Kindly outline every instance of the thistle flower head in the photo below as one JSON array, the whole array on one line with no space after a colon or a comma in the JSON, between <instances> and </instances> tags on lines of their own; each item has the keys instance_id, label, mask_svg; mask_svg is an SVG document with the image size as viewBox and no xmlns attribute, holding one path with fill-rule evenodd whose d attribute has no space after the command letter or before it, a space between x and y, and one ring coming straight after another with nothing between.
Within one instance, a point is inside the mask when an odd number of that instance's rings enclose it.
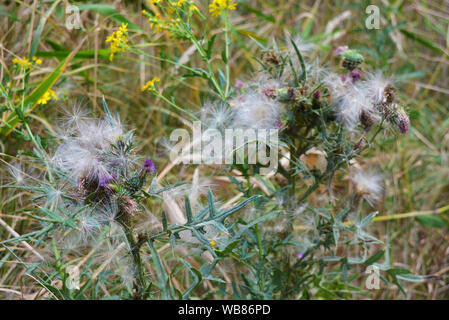
<instances>
[{"instance_id":1,"label":"thistle flower head","mask_svg":"<svg viewBox=\"0 0 449 320\"><path fill-rule=\"evenodd\" d=\"M244 85L244 83L240 80L236 79L238 80L236 80L234 85L235 89L240 90Z\"/></svg>"},{"instance_id":2,"label":"thistle flower head","mask_svg":"<svg viewBox=\"0 0 449 320\"><path fill-rule=\"evenodd\" d=\"M338 48L334 50L333 54L336 56L340 55L343 51L345 51L349 49L349 47L345 45L346 46L342 46L336 47Z\"/></svg>"},{"instance_id":3,"label":"thistle flower head","mask_svg":"<svg viewBox=\"0 0 449 320\"><path fill-rule=\"evenodd\" d=\"M132 138L132 134L125 134L124 130L119 118L111 116L103 120L96 120L89 118L78 118L75 123L58 146L54 154L52 161L56 168L72 178L75 184L79 184L93 190L98 186L103 187L112 181L112 177L121 172L124 162L122 158L125 157L131 158L126 163L135 161L132 154L121 152L125 149L123 139L128 140Z\"/></svg>"},{"instance_id":4,"label":"thistle flower head","mask_svg":"<svg viewBox=\"0 0 449 320\"><path fill-rule=\"evenodd\" d=\"M106 172L104 175L100 176L99 181L99 186L102 187L107 187L107 185L113 181L114 181L114 177L110 174Z\"/></svg>"},{"instance_id":5,"label":"thistle flower head","mask_svg":"<svg viewBox=\"0 0 449 320\"><path fill-rule=\"evenodd\" d=\"M350 49L348 49L343 51L339 54L343 59L342 64L342 66L345 68L350 71L354 70L357 66L364 62L364 57L358 51Z\"/></svg>"},{"instance_id":6,"label":"thistle flower head","mask_svg":"<svg viewBox=\"0 0 449 320\"><path fill-rule=\"evenodd\" d=\"M400 108L397 115L396 122L398 129L400 132L400 133L404 134L408 132L410 128L410 120L408 116L402 108Z\"/></svg>"},{"instance_id":7,"label":"thistle flower head","mask_svg":"<svg viewBox=\"0 0 449 320\"><path fill-rule=\"evenodd\" d=\"M156 167L154 163L151 159L147 158L144 162L144 169L145 171L151 173L149 174L154 174L156 170Z\"/></svg>"},{"instance_id":8,"label":"thistle flower head","mask_svg":"<svg viewBox=\"0 0 449 320\"><path fill-rule=\"evenodd\" d=\"M349 75L353 82L357 82L355 81L361 80L362 76L359 71L355 70L352 70L349 74Z\"/></svg>"}]
</instances>

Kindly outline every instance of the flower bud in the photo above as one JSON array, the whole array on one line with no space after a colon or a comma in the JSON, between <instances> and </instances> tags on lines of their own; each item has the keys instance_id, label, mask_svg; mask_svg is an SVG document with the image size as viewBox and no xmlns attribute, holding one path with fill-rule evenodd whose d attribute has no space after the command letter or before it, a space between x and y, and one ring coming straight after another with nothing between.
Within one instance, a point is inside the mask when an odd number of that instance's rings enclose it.
<instances>
[{"instance_id":1,"label":"flower bud","mask_svg":"<svg viewBox=\"0 0 449 320\"><path fill-rule=\"evenodd\" d=\"M333 54L336 56L340 55L343 51L345 51L349 49L348 46L340 46L335 50L334 50Z\"/></svg>"},{"instance_id":2,"label":"flower bud","mask_svg":"<svg viewBox=\"0 0 449 320\"><path fill-rule=\"evenodd\" d=\"M99 187L107 187L109 183L111 183L114 179L114 177L108 173L107 173L103 175L99 178L99 184L98 182Z\"/></svg>"},{"instance_id":3,"label":"flower bud","mask_svg":"<svg viewBox=\"0 0 449 320\"><path fill-rule=\"evenodd\" d=\"M363 111L361 115L360 120L365 129L367 129L367 130L375 124L376 120L372 115L367 112Z\"/></svg>"},{"instance_id":4,"label":"flower bud","mask_svg":"<svg viewBox=\"0 0 449 320\"><path fill-rule=\"evenodd\" d=\"M364 61L364 57L358 51L350 49L344 51L340 54L343 58L342 66L348 70L351 71L353 70Z\"/></svg>"},{"instance_id":5,"label":"flower bud","mask_svg":"<svg viewBox=\"0 0 449 320\"><path fill-rule=\"evenodd\" d=\"M395 97L395 88L390 84L388 84L385 88L383 93L384 99L384 101L388 103L392 103L394 101Z\"/></svg>"},{"instance_id":6,"label":"flower bud","mask_svg":"<svg viewBox=\"0 0 449 320\"><path fill-rule=\"evenodd\" d=\"M398 113L396 121L397 126L400 133L404 134L408 132L410 128L410 122L409 118L403 109L401 109Z\"/></svg>"},{"instance_id":7,"label":"flower bud","mask_svg":"<svg viewBox=\"0 0 449 320\"><path fill-rule=\"evenodd\" d=\"M355 81L361 80L362 77L360 73L356 70L352 70L349 74L350 78L351 76L352 82L357 82Z\"/></svg>"},{"instance_id":8,"label":"flower bud","mask_svg":"<svg viewBox=\"0 0 449 320\"><path fill-rule=\"evenodd\" d=\"M272 88L263 88L262 91L263 94L270 98L274 98L273 99L277 97L277 94L276 89Z\"/></svg>"},{"instance_id":9,"label":"flower bud","mask_svg":"<svg viewBox=\"0 0 449 320\"><path fill-rule=\"evenodd\" d=\"M147 158L144 162L144 169L147 173L150 172L152 174L154 174L156 170L156 168L154 162L150 159Z\"/></svg>"},{"instance_id":10,"label":"flower bud","mask_svg":"<svg viewBox=\"0 0 449 320\"><path fill-rule=\"evenodd\" d=\"M297 100L298 92L295 88L287 87L289 88L282 88L277 90L277 96L278 96L280 101L293 101Z\"/></svg>"},{"instance_id":11,"label":"flower bud","mask_svg":"<svg viewBox=\"0 0 449 320\"><path fill-rule=\"evenodd\" d=\"M240 90L244 85L244 83L240 80L236 80L235 83L234 87L236 88L234 89Z\"/></svg>"}]
</instances>

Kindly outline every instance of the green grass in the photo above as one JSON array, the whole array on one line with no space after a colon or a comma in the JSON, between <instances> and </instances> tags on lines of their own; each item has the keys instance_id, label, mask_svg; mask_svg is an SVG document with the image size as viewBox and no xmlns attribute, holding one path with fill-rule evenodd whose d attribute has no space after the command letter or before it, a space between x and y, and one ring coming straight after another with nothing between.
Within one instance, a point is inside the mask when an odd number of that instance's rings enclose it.
<instances>
[{"instance_id":1,"label":"green grass","mask_svg":"<svg viewBox=\"0 0 449 320\"><path fill-rule=\"evenodd\" d=\"M0 4L0 75L3 88L10 81L22 104L22 113L29 116L29 128L44 149L52 143L50 136L65 106L81 100L96 116L104 113L102 103L103 96L112 111L119 112L123 121L135 128L139 151L154 159L159 170L165 174L161 180L166 184L192 180L195 167L170 166L165 156L160 153L159 144L174 128L182 127L192 114L197 114L200 104L211 96L206 78L191 76L192 71L184 69L169 59L184 59L184 64L194 68L220 70L224 78L230 77L229 83L248 79L253 72L259 69L260 44L271 44L274 39L285 39L285 31L315 43L320 48L313 54L325 63L334 61L333 50L340 45L347 45L364 53L366 65L384 70L397 80L399 98L410 115L412 126L409 134L397 137L379 135L377 145L365 154L365 165L381 168L386 180L385 199L376 209L380 212L369 228L370 233L389 245L393 267L408 268L415 275L436 275L424 283L404 282L405 295L394 285L383 285L381 290L350 293L346 298L403 299L448 299L449 247L449 221L447 213L449 202L449 120L448 116L449 74L449 8L438 1L374 1L379 6L382 18L380 30L366 30L365 25L365 9L372 1L247 1L241 2L229 17L232 40L226 53L222 26L214 19L202 20L195 18L191 24L200 30L208 30L207 39L216 34L209 66L197 52L191 53L191 42L172 39L164 34L154 34L140 10L154 8L149 1L126 1L113 9L109 0L98 4L71 1L71 5L79 3L83 30L69 30L65 27L66 15L62 1L36 1L26 4L19 1L7 1ZM54 289L42 289L39 279L32 277L29 271L37 260L37 252L49 258L55 274L62 269L52 247L42 243L43 239L36 237L34 241L5 243L0 246L0 298L7 299L50 297ZM28 192L18 192L14 189L0 188L0 241L38 231L38 223L26 213L33 205ZM1 164L0 181L3 186L9 183L8 165L22 152L33 152L33 144L28 138L18 116L6 108L6 98L0 99L1 118L0 139ZM74 257L72 263L86 265L90 272L98 275L87 296L115 296L120 281L107 282L107 273L89 259ZM105 40L123 22L128 22L129 38L142 51L137 54L126 52L116 53L113 63L109 61L109 47ZM184 275L170 253L159 247L165 261L156 261L148 268L158 275L164 268L173 272L172 282L175 287L184 287ZM21 76L13 71L13 57L40 57L44 62L27 75L27 89L23 96L20 90ZM159 76L165 99L140 90L147 80ZM239 194L237 188L226 183L226 187L213 190L219 199L229 200ZM50 87L58 93L59 100L40 105L35 104ZM219 184L224 173L201 166L202 173ZM363 272L351 283L356 287L363 287L366 276ZM199 290L199 298L219 298L220 294L210 296ZM236 270L227 270L228 277L237 281ZM207 2L201 1L198 5L202 12L207 12ZM312 194L310 203L319 204L318 194ZM213 85L219 88L220 77L217 71ZM180 105L187 115L174 108L173 103ZM195 278L195 269L189 268L191 280ZM216 283L210 280L207 286L217 289ZM57 278L43 266L50 279ZM95 257L95 253L87 251L83 255ZM336 298L330 294L322 293L322 297ZM59 288L56 279L52 286ZM195 264L195 259L185 263Z\"/></svg>"}]
</instances>

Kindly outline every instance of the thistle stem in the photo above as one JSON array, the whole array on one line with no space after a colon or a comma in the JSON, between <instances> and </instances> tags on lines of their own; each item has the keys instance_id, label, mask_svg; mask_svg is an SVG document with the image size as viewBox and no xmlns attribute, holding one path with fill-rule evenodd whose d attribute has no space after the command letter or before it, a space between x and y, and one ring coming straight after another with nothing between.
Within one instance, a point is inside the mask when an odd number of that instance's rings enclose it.
<instances>
[{"instance_id":1,"label":"thistle stem","mask_svg":"<svg viewBox=\"0 0 449 320\"><path fill-rule=\"evenodd\" d=\"M118 221L124 230L125 236L129 245L131 254L132 254L134 267L135 267L134 276L135 277L134 284L137 289L136 296L135 294L136 299L143 299L145 294L146 287L146 283L143 270L142 264L142 260L140 254L140 248L135 240L131 229L123 221Z\"/></svg>"}]
</instances>

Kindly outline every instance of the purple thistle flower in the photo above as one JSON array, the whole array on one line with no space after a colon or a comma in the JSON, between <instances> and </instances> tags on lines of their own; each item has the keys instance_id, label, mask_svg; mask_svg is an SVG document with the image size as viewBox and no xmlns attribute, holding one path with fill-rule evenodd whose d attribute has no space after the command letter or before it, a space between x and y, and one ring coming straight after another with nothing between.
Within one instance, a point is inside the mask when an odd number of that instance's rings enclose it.
<instances>
[{"instance_id":1,"label":"purple thistle flower","mask_svg":"<svg viewBox=\"0 0 449 320\"><path fill-rule=\"evenodd\" d=\"M147 172L151 172L149 173L154 174L156 170L156 168L154 162L150 159L146 158L144 162L144 170Z\"/></svg>"},{"instance_id":2,"label":"purple thistle flower","mask_svg":"<svg viewBox=\"0 0 449 320\"><path fill-rule=\"evenodd\" d=\"M273 88L263 88L262 91L263 94L270 98L276 98L276 90Z\"/></svg>"},{"instance_id":3,"label":"purple thistle flower","mask_svg":"<svg viewBox=\"0 0 449 320\"><path fill-rule=\"evenodd\" d=\"M114 180L115 180L113 176L108 173L107 173L103 175L99 178L99 186L104 188L105 187Z\"/></svg>"},{"instance_id":4,"label":"purple thistle flower","mask_svg":"<svg viewBox=\"0 0 449 320\"><path fill-rule=\"evenodd\" d=\"M321 92L320 90L316 90L313 94L313 98L316 100L319 100L321 96Z\"/></svg>"},{"instance_id":5,"label":"purple thistle flower","mask_svg":"<svg viewBox=\"0 0 449 320\"><path fill-rule=\"evenodd\" d=\"M236 80L235 83L235 88L238 90L242 88L244 84L241 80Z\"/></svg>"},{"instance_id":6,"label":"purple thistle flower","mask_svg":"<svg viewBox=\"0 0 449 320\"><path fill-rule=\"evenodd\" d=\"M348 46L340 46L335 50L334 50L333 54L336 56L338 56L340 53L349 49Z\"/></svg>"},{"instance_id":7,"label":"purple thistle flower","mask_svg":"<svg viewBox=\"0 0 449 320\"><path fill-rule=\"evenodd\" d=\"M398 114L397 121L397 127L401 134L404 134L408 132L410 128L410 122L409 118L405 112L401 112Z\"/></svg>"},{"instance_id":8,"label":"purple thistle flower","mask_svg":"<svg viewBox=\"0 0 449 320\"><path fill-rule=\"evenodd\" d=\"M362 77L362 75L356 70L352 70L349 74L349 75L351 78L353 82L355 82L361 79Z\"/></svg>"},{"instance_id":9,"label":"purple thistle flower","mask_svg":"<svg viewBox=\"0 0 449 320\"><path fill-rule=\"evenodd\" d=\"M302 259L304 255L303 254L302 252L298 252L297 255L298 259Z\"/></svg>"}]
</instances>

